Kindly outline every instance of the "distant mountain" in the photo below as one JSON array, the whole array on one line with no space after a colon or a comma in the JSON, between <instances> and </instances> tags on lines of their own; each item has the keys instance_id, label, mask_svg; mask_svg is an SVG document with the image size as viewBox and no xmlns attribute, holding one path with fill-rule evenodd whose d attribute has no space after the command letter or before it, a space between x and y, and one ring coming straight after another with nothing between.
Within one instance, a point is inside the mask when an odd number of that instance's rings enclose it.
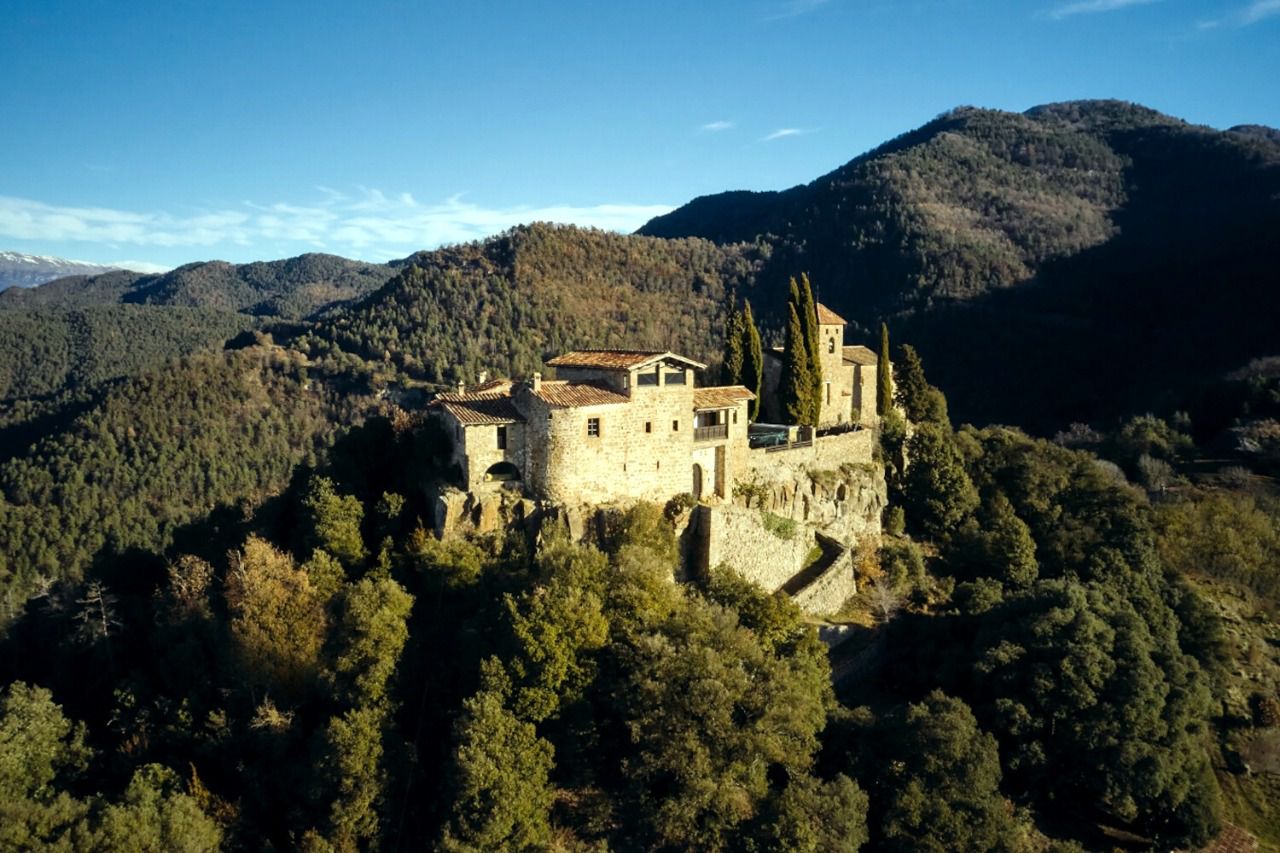
<instances>
[{"instance_id":1,"label":"distant mountain","mask_svg":"<svg viewBox=\"0 0 1280 853\"><path fill-rule=\"evenodd\" d=\"M119 271L88 275L80 274L50 282L36 289L0 291L0 309L48 307L78 309L96 305L127 304L163 305L210 309L292 320L310 318L339 303L355 300L379 287L397 272L392 266L366 263L323 254L308 254L290 259L234 265L220 260L189 264L166 273L148 275Z\"/></svg>"},{"instance_id":2,"label":"distant mountain","mask_svg":"<svg viewBox=\"0 0 1280 853\"><path fill-rule=\"evenodd\" d=\"M0 291L13 287L34 287L49 281L72 275L94 275L103 273L117 268L110 266L46 256L32 255L15 252L0 251Z\"/></svg>"},{"instance_id":3,"label":"distant mountain","mask_svg":"<svg viewBox=\"0 0 1280 853\"><path fill-rule=\"evenodd\" d=\"M953 110L810 183L780 192L704 196L646 224L639 234L672 238L697 236L723 243L756 241L770 253L760 277L763 315L777 317L787 276L807 270L821 299L867 333L886 319L897 338L915 343L961 419L1008 422L1046 430L1071 420L1099 419L1146 406L1178 405L1206 378L1278 349L1273 320L1280 309L1280 150L1275 129L1252 126L1223 131L1195 126L1140 106L1114 101L1086 101L1042 106L1019 114L965 107Z\"/></svg>"}]
</instances>

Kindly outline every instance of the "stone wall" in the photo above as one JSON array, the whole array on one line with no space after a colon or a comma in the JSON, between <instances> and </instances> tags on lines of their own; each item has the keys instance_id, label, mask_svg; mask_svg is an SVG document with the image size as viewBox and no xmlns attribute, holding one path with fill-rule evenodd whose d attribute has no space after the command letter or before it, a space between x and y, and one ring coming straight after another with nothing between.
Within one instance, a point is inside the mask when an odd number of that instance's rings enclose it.
<instances>
[{"instance_id":1,"label":"stone wall","mask_svg":"<svg viewBox=\"0 0 1280 853\"><path fill-rule=\"evenodd\" d=\"M813 530L797 523L792 538L782 538L767 528L764 513L759 509L728 505L714 506L702 506L697 509L696 525L705 542L704 564L697 566L693 574L701 574L722 564L726 565L745 578L771 592L779 589L804 568L807 558L817 544Z\"/></svg>"},{"instance_id":2,"label":"stone wall","mask_svg":"<svg viewBox=\"0 0 1280 853\"><path fill-rule=\"evenodd\" d=\"M487 483L484 478L486 471L493 465L500 462L511 462L519 472L525 472L525 425L518 423L506 424L507 438L505 449L498 447L497 425L478 425L462 427L463 440L454 444L454 462L459 465L464 477L463 488L473 490L493 487L498 484Z\"/></svg>"},{"instance_id":3,"label":"stone wall","mask_svg":"<svg viewBox=\"0 0 1280 853\"><path fill-rule=\"evenodd\" d=\"M805 612L822 615L834 613L852 596L858 592L854 569L853 553L851 549L844 549L839 557L828 569L802 588L790 593L792 600Z\"/></svg>"}]
</instances>

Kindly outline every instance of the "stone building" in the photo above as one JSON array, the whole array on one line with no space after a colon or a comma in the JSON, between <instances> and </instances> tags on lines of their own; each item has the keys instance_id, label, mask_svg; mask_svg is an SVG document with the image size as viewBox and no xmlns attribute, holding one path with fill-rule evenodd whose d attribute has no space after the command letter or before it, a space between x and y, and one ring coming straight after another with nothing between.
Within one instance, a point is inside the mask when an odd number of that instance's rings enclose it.
<instances>
[{"instance_id":1,"label":"stone building","mask_svg":"<svg viewBox=\"0 0 1280 853\"><path fill-rule=\"evenodd\" d=\"M662 501L686 491L700 498L729 497L735 477L746 468L748 452L748 404L755 396L743 386L696 387L694 373L706 366L671 352L615 350L581 350L560 355L546 362L556 371L556 380L544 379L536 373L526 381L499 380L438 395L430 406L454 438L453 460L461 474L463 491L510 488L534 498L576 504L635 499Z\"/></svg>"},{"instance_id":2,"label":"stone building","mask_svg":"<svg viewBox=\"0 0 1280 853\"><path fill-rule=\"evenodd\" d=\"M816 306L819 334L822 381L821 410L817 427L824 428L847 424L874 425L878 423L876 395L877 391L876 375L878 358L874 352L865 346L844 344L845 320L819 302ZM785 423L778 392L781 382L783 347L765 350L764 368L761 395L761 421L769 423Z\"/></svg>"}]
</instances>

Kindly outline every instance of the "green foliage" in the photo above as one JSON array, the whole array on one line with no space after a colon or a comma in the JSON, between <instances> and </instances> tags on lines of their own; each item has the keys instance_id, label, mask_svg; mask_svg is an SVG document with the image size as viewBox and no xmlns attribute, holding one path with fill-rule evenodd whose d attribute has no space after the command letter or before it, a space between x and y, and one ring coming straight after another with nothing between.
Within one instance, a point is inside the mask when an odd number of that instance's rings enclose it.
<instances>
[{"instance_id":1,"label":"green foliage","mask_svg":"<svg viewBox=\"0 0 1280 853\"><path fill-rule=\"evenodd\" d=\"M883 321L880 325L880 343L877 355L877 414L883 417L892 405L894 384L893 369L890 357L889 340L889 333L887 325Z\"/></svg>"},{"instance_id":2,"label":"green foliage","mask_svg":"<svg viewBox=\"0 0 1280 853\"><path fill-rule=\"evenodd\" d=\"M983 502L977 517L969 519L959 534L952 562L965 576L995 579L1009 588L1026 588L1038 577L1038 564L1035 557L1036 545L1028 527L1017 515L1008 499L1000 492Z\"/></svg>"},{"instance_id":3,"label":"green foliage","mask_svg":"<svg viewBox=\"0 0 1280 853\"><path fill-rule=\"evenodd\" d=\"M63 311L42 310L0 311L0 400L52 394L68 388L92 386L121 377L139 375L168 361L200 351L221 348L224 341L254 326L254 319L238 314L211 310L163 306L119 305L106 307L86 307Z\"/></svg>"},{"instance_id":4,"label":"green foliage","mask_svg":"<svg viewBox=\"0 0 1280 853\"><path fill-rule=\"evenodd\" d=\"M654 845L721 850L739 827L751 819L769 792L769 767L776 765L795 775L809 770L830 699L829 672L822 647L810 632L791 656L773 656L730 610L689 599L660 624L637 636L622 649L620 676L611 700L625 726L630 747L622 766L637 799L640 817Z\"/></svg>"},{"instance_id":5,"label":"green foliage","mask_svg":"<svg viewBox=\"0 0 1280 853\"><path fill-rule=\"evenodd\" d=\"M602 613L602 604L597 594L578 582L579 568L570 561L563 571L553 571L546 585L536 588L518 601L508 595L506 602L516 651L509 663L513 683L512 708L521 719L539 722L556 713L559 708L580 698L585 687L595 675L592 653L604 645L608 637L608 623Z\"/></svg>"},{"instance_id":6,"label":"green foliage","mask_svg":"<svg viewBox=\"0 0 1280 853\"><path fill-rule=\"evenodd\" d=\"M310 686L319 673L320 653L326 630L324 603L312 587L307 572L294 566L291 558L257 537L251 537L234 559L226 581L226 599L231 618L230 629L233 648L243 676L249 684L262 687L288 698L298 699Z\"/></svg>"},{"instance_id":7,"label":"green foliage","mask_svg":"<svg viewBox=\"0 0 1280 853\"><path fill-rule=\"evenodd\" d=\"M794 539L797 533L797 526L795 521L762 509L761 514L761 525L769 532L780 539L788 541Z\"/></svg>"},{"instance_id":8,"label":"green foliage","mask_svg":"<svg viewBox=\"0 0 1280 853\"><path fill-rule=\"evenodd\" d=\"M747 848L763 851L782 850L810 853L853 853L869 840L866 823L867 795L844 774L838 774L826 783L811 776L797 776L767 804L761 827L753 833Z\"/></svg>"},{"instance_id":9,"label":"green foliage","mask_svg":"<svg viewBox=\"0 0 1280 853\"><path fill-rule=\"evenodd\" d=\"M791 280L793 299L789 300L781 379L778 392L781 398L782 412L787 424L811 424L811 399L812 379L814 368L809 359L809 350L804 341L804 329L796 303L798 298L795 282Z\"/></svg>"},{"instance_id":10,"label":"green foliage","mask_svg":"<svg viewBox=\"0 0 1280 853\"><path fill-rule=\"evenodd\" d=\"M934 423L918 424L907 443L908 467L903 478L903 503L909 525L933 538L943 538L954 532L979 503L979 496L964 466L964 461L949 430Z\"/></svg>"},{"instance_id":11,"label":"green foliage","mask_svg":"<svg viewBox=\"0 0 1280 853\"><path fill-rule=\"evenodd\" d=\"M808 419L796 422L813 425L818 422L822 403L823 385L820 332L815 303L808 275L802 272L798 291L799 299L796 305L801 324L804 345L807 351L806 360L808 364L810 387L806 396Z\"/></svg>"},{"instance_id":12,"label":"green foliage","mask_svg":"<svg viewBox=\"0 0 1280 853\"><path fill-rule=\"evenodd\" d=\"M887 800L883 805L880 832L890 847L943 853L954 850L1013 850L1013 824L1008 807L1000 794L1001 768L995 737L981 730L968 706L961 700L934 691L922 703L910 705L892 733L894 758L886 769Z\"/></svg>"},{"instance_id":13,"label":"green foliage","mask_svg":"<svg viewBox=\"0 0 1280 853\"><path fill-rule=\"evenodd\" d=\"M761 336L752 312L750 301L744 301L743 316L741 325L743 336L742 348L743 352L743 365L740 382L757 397L749 403L748 417L752 422L758 418L761 402L759 398L761 394L764 368Z\"/></svg>"},{"instance_id":14,"label":"green foliage","mask_svg":"<svg viewBox=\"0 0 1280 853\"><path fill-rule=\"evenodd\" d=\"M724 348L721 365L721 384L741 384L743 376L743 369L745 354L743 344L744 330L743 315L741 311L733 310L727 314L724 332Z\"/></svg>"},{"instance_id":15,"label":"green foliage","mask_svg":"<svg viewBox=\"0 0 1280 853\"><path fill-rule=\"evenodd\" d=\"M85 727L66 718L48 690L15 681L7 687L0 704L0 802L10 802L27 798L46 801L54 797L58 780L73 777L84 769L92 753L85 743Z\"/></svg>"},{"instance_id":16,"label":"green foliage","mask_svg":"<svg viewBox=\"0 0 1280 853\"><path fill-rule=\"evenodd\" d=\"M709 362L717 354L730 290L745 293L753 283L760 252L752 246L721 246L699 239L667 241L540 223L513 229L489 240L415 255L386 288L323 324L309 344L318 352L335 346L370 360L385 361L412 378L440 384L472 379L482 370L518 377L540 369L546 353L586 347L667 348Z\"/></svg>"},{"instance_id":17,"label":"green foliage","mask_svg":"<svg viewBox=\"0 0 1280 853\"><path fill-rule=\"evenodd\" d=\"M1156 511L1159 553L1166 565L1190 576L1210 578L1227 583L1254 596L1269 609L1280 610L1280 505L1274 498L1231 492L1191 494L1187 499L1160 505Z\"/></svg>"},{"instance_id":18,"label":"green foliage","mask_svg":"<svg viewBox=\"0 0 1280 853\"><path fill-rule=\"evenodd\" d=\"M77 843L91 849L146 851L150 853L168 853L173 850L189 853L221 850L223 833L220 827L203 812L195 799L183 792L177 774L163 766L151 764L140 767L134 774L120 802L106 806L92 834L92 840L82 839Z\"/></svg>"},{"instance_id":19,"label":"green foliage","mask_svg":"<svg viewBox=\"0 0 1280 853\"><path fill-rule=\"evenodd\" d=\"M274 352L255 350L192 358L169 369L114 385L68 425L38 442L29 453L0 462L0 553L4 553L6 570L0 573L0 588L11 590L11 607L26 598L39 579L77 578L100 552L138 548L155 554L163 551L186 524L206 517L214 506L245 501L248 507L285 488L296 464L326 447L343 419L353 418L360 405L358 398L342 398L318 382L307 388L298 358Z\"/></svg>"},{"instance_id":20,"label":"green foliage","mask_svg":"<svg viewBox=\"0 0 1280 853\"><path fill-rule=\"evenodd\" d=\"M350 585L344 592L340 617L336 628L339 651L334 663L334 670L346 701L354 705L374 705L385 701L392 675L409 635L407 622L414 600L396 581L389 578L377 579L367 577Z\"/></svg>"},{"instance_id":21,"label":"green foliage","mask_svg":"<svg viewBox=\"0 0 1280 853\"><path fill-rule=\"evenodd\" d=\"M908 420L914 423L950 424L945 397L926 380L922 363L915 349L910 344L904 344L899 348L898 361L892 366L895 385L895 401L904 411Z\"/></svg>"},{"instance_id":22,"label":"green foliage","mask_svg":"<svg viewBox=\"0 0 1280 853\"><path fill-rule=\"evenodd\" d=\"M452 851L521 851L545 848L550 838L549 815L553 793L548 777L553 764L553 746L539 737L533 725L522 721L505 707L502 685L489 683L463 704L463 714L456 727L451 815L440 842L441 849Z\"/></svg>"},{"instance_id":23,"label":"green foliage","mask_svg":"<svg viewBox=\"0 0 1280 853\"><path fill-rule=\"evenodd\" d=\"M351 568L365 561L366 552L360 529L364 512L363 505L352 495L337 495L332 479L316 475L311 480L301 502L307 542L312 548L323 549Z\"/></svg>"}]
</instances>

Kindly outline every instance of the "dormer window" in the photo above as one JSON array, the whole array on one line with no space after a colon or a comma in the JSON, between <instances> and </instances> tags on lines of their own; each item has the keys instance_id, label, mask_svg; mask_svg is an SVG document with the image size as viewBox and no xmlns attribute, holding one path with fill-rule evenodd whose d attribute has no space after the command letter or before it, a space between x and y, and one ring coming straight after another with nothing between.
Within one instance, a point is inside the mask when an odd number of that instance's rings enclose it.
<instances>
[{"instance_id":1,"label":"dormer window","mask_svg":"<svg viewBox=\"0 0 1280 853\"><path fill-rule=\"evenodd\" d=\"M682 385L686 384L686 372L683 370L677 370L666 373L665 385Z\"/></svg>"}]
</instances>

